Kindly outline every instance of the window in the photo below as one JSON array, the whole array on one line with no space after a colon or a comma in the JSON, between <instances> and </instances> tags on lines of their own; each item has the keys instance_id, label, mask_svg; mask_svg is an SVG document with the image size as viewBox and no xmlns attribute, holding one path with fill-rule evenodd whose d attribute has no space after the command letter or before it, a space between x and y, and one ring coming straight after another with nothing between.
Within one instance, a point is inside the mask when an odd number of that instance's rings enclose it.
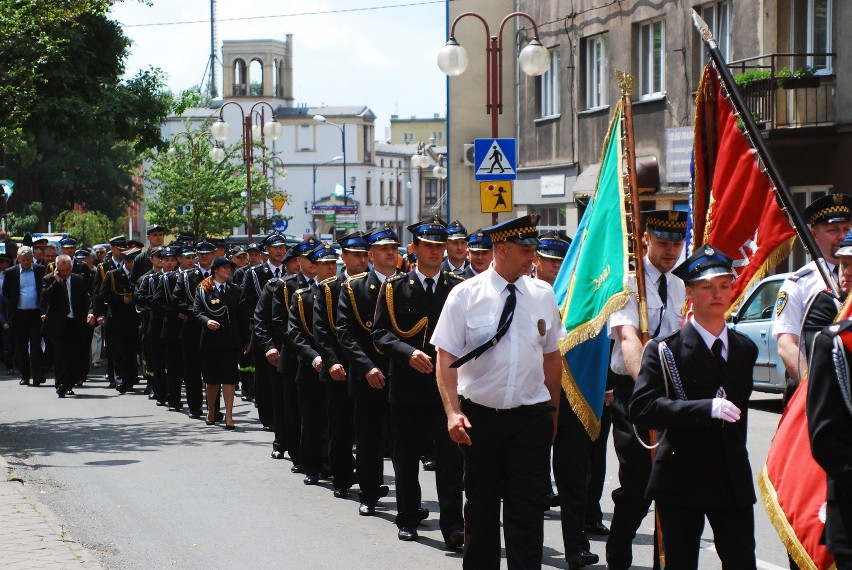
<instances>
[{"instance_id":1,"label":"window","mask_svg":"<svg viewBox=\"0 0 852 570\"><path fill-rule=\"evenodd\" d=\"M765 283L754 293L745 306L739 313L741 322L761 320L771 320L778 293L783 282L781 279Z\"/></svg>"},{"instance_id":2,"label":"window","mask_svg":"<svg viewBox=\"0 0 852 570\"><path fill-rule=\"evenodd\" d=\"M433 205L437 203L438 199L438 179L430 178L432 179L424 179L424 205Z\"/></svg>"},{"instance_id":3,"label":"window","mask_svg":"<svg viewBox=\"0 0 852 570\"><path fill-rule=\"evenodd\" d=\"M539 224L539 229L559 229L564 231L566 227L566 221L565 206L555 206L553 207L542 207L537 209L536 212L540 215Z\"/></svg>"},{"instance_id":4,"label":"window","mask_svg":"<svg viewBox=\"0 0 852 570\"><path fill-rule=\"evenodd\" d=\"M379 205L385 205L385 184L384 180L380 180L379 182L380 196L380 200Z\"/></svg>"},{"instance_id":5,"label":"window","mask_svg":"<svg viewBox=\"0 0 852 570\"><path fill-rule=\"evenodd\" d=\"M296 148L300 151L314 151L314 135L315 131L313 125L300 125L296 132Z\"/></svg>"},{"instance_id":6,"label":"window","mask_svg":"<svg viewBox=\"0 0 852 570\"><path fill-rule=\"evenodd\" d=\"M708 25L716 41L720 51L726 61L730 61L732 40L731 27L731 5L729 0L725 0L712 3L701 8L701 13L702 17ZM702 44L700 51L702 66L710 61L706 50Z\"/></svg>"},{"instance_id":7,"label":"window","mask_svg":"<svg viewBox=\"0 0 852 570\"><path fill-rule=\"evenodd\" d=\"M639 59L639 88L640 98L652 97L664 94L665 86L664 78L665 70L665 27L663 19L640 26L638 55Z\"/></svg>"},{"instance_id":8,"label":"window","mask_svg":"<svg viewBox=\"0 0 852 570\"><path fill-rule=\"evenodd\" d=\"M371 188L371 179L367 177L366 181L365 190L365 197L366 205L372 205Z\"/></svg>"},{"instance_id":9,"label":"window","mask_svg":"<svg viewBox=\"0 0 852 570\"><path fill-rule=\"evenodd\" d=\"M560 80L559 73L560 69L559 60L559 54L557 50L551 48L550 53L551 57L549 69L538 79L539 83L540 99L539 103L540 107L539 117L551 117L560 114Z\"/></svg>"},{"instance_id":10,"label":"window","mask_svg":"<svg viewBox=\"0 0 852 570\"><path fill-rule=\"evenodd\" d=\"M807 65L814 68L819 74L832 74L831 60L828 56L819 54L826 54L832 52L831 27L832 18L831 10L832 0L807 0L807 52L817 54L808 56Z\"/></svg>"},{"instance_id":11,"label":"window","mask_svg":"<svg viewBox=\"0 0 852 570\"><path fill-rule=\"evenodd\" d=\"M608 98L609 86L609 71L608 34L606 33L585 39L585 75L586 109L603 107L609 104Z\"/></svg>"},{"instance_id":12,"label":"window","mask_svg":"<svg viewBox=\"0 0 852 570\"><path fill-rule=\"evenodd\" d=\"M394 205L395 201L394 188L394 184L393 180L389 180L388 183L388 205Z\"/></svg>"}]
</instances>

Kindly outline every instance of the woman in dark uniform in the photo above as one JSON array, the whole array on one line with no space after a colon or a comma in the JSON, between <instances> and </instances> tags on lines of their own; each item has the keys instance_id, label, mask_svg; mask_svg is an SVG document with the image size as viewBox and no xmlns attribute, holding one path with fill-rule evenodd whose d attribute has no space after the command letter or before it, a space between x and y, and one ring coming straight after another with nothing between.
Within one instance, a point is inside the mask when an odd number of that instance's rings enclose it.
<instances>
[{"instance_id":1,"label":"woman in dark uniform","mask_svg":"<svg viewBox=\"0 0 852 570\"><path fill-rule=\"evenodd\" d=\"M211 274L199 284L192 311L194 316L202 325L202 332L200 341L202 374L205 382L208 408L206 419L207 425L213 425L215 421L215 406L220 386L224 397L225 405L225 429L234 430L233 407L235 388L238 378L238 365L240 354L245 351L246 344L242 336L240 324L240 289L229 282L234 268L234 263L224 257L217 257L211 264Z\"/></svg>"}]
</instances>

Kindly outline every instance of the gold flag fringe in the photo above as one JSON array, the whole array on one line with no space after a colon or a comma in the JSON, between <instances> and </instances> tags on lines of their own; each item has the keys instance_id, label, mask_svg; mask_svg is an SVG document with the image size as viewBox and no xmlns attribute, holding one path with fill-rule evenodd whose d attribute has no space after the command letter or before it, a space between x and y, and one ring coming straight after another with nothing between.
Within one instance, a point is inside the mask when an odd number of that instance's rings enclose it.
<instances>
[{"instance_id":1,"label":"gold flag fringe","mask_svg":"<svg viewBox=\"0 0 852 570\"><path fill-rule=\"evenodd\" d=\"M750 287L764 278L768 272L789 256L793 248L797 238L794 236L782 243L767 257L745 286L741 290L738 296L732 303L725 315L727 319L739 306L745 299L746 294L750 293Z\"/></svg>"},{"instance_id":2,"label":"gold flag fringe","mask_svg":"<svg viewBox=\"0 0 852 570\"><path fill-rule=\"evenodd\" d=\"M596 441L600 434L600 422L584 397L571 374L563 355L562 364L562 386L570 406L572 410L583 425L592 441Z\"/></svg>"},{"instance_id":3,"label":"gold flag fringe","mask_svg":"<svg viewBox=\"0 0 852 570\"><path fill-rule=\"evenodd\" d=\"M621 309L626 305L630 295L629 288L613 295L607 301L600 313L588 321L581 324L568 332L566 338L561 339L560 344L560 349L563 356L566 352L598 335L612 313Z\"/></svg>"},{"instance_id":4,"label":"gold flag fringe","mask_svg":"<svg viewBox=\"0 0 852 570\"><path fill-rule=\"evenodd\" d=\"M765 464L758 478L758 485L763 502L770 520L790 556L794 560L801 570L819 570L814 562L796 535L777 499L777 494L768 475Z\"/></svg>"}]
</instances>

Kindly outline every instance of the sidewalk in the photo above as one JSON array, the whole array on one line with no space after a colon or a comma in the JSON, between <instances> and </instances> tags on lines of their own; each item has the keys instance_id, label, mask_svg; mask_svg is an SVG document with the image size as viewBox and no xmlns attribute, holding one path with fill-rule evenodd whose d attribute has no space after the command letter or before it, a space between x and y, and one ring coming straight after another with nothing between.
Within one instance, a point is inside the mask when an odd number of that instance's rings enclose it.
<instances>
[{"instance_id":1,"label":"sidewalk","mask_svg":"<svg viewBox=\"0 0 852 570\"><path fill-rule=\"evenodd\" d=\"M65 539L61 524L47 507L31 498L4 458L0 456L0 558L4 570L27 570L44 569L57 570L100 569L101 567L94 555L79 544Z\"/></svg>"}]
</instances>

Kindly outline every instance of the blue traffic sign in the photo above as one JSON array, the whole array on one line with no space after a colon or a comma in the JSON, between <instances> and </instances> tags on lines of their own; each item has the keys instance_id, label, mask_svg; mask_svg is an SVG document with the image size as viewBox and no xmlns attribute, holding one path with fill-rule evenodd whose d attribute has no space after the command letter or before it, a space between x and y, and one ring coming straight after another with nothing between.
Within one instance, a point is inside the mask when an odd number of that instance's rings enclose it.
<instances>
[{"instance_id":1,"label":"blue traffic sign","mask_svg":"<svg viewBox=\"0 0 852 570\"><path fill-rule=\"evenodd\" d=\"M274 224L274 228L278 231L281 232L285 232L288 227L288 220L276 220Z\"/></svg>"},{"instance_id":2,"label":"blue traffic sign","mask_svg":"<svg viewBox=\"0 0 852 570\"><path fill-rule=\"evenodd\" d=\"M516 170L517 159L516 140L512 138L487 138L487 139L474 139L474 170L475 179L481 181L492 181L513 180L517 179Z\"/></svg>"}]
</instances>

